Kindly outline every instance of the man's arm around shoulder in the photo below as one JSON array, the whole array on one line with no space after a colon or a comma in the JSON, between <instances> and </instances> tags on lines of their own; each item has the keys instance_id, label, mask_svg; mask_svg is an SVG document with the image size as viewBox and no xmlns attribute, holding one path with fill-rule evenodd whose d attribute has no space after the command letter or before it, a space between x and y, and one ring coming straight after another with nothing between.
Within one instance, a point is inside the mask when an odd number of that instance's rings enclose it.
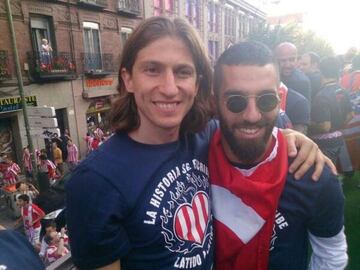
<instances>
[{"instance_id":1,"label":"man's arm around shoulder","mask_svg":"<svg viewBox=\"0 0 360 270\"><path fill-rule=\"evenodd\" d=\"M309 239L313 251L309 266L309 269L314 270L324 269L331 270L338 270L345 269L348 261L346 237L344 231L344 198L341 186L337 178L326 170L321 177L319 183L321 184L317 201L314 208L313 217L309 224Z\"/></svg>"}]
</instances>

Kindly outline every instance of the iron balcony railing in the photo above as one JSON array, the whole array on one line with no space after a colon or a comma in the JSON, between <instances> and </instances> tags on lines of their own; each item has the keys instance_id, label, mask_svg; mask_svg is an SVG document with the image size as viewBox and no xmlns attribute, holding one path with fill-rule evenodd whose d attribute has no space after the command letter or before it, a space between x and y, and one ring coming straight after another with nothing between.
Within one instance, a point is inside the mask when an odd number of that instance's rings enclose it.
<instances>
[{"instance_id":1,"label":"iron balcony railing","mask_svg":"<svg viewBox=\"0 0 360 270\"><path fill-rule=\"evenodd\" d=\"M0 50L0 81L3 81L11 78L10 69L9 65L8 52L5 50Z\"/></svg>"},{"instance_id":2,"label":"iron balcony railing","mask_svg":"<svg viewBox=\"0 0 360 270\"><path fill-rule=\"evenodd\" d=\"M54 51L47 53L34 51L32 52L28 52L29 69L34 78L37 80L65 79L76 78L76 68L74 60L69 52L60 52Z\"/></svg>"},{"instance_id":3,"label":"iron balcony railing","mask_svg":"<svg viewBox=\"0 0 360 270\"><path fill-rule=\"evenodd\" d=\"M107 0L78 0L78 4L81 5L90 7L94 8L98 8L103 9L107 7Z\"/></svg>"},{"instance_id":4,"label":"iron balcony railing","mask_svg":"<svg viewBox=\"0 0 360 270\"><path fill-rule=\"evenodd\" d=\"M83 72L86 74L95 75L100 74L98 75L112 73L114 72L113 56L112 54L104 53L103 54L97 53L83 53L81 54L81 58L83 65Z\"/></svg>"},{"instance_id":5,"label":"iron balcony railing","mask_svg":"<svg viewBox=\"0 0 360 270\"><path fill-rule=\"evenodd\" d=\"M140 15L140 5L138 0L118 0L118 10L119 12L135 16Z\"/></svg>"}]
</instances>

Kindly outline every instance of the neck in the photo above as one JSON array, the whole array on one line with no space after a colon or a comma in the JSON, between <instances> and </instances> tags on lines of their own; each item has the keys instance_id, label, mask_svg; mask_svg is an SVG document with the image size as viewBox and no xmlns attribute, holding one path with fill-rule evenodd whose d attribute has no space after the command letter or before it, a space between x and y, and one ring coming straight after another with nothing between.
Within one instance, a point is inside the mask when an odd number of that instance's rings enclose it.
<instances>
[{"instance_id":1,"label":"neck","mask_svg":"<svg viewBox=\"0 0 360 270\"><path fill-rule=\"evenodd\" d=\"M128 134L129 137L134 140L140 143L157 145L158 144L164 144L174 142L178 140L179 138L179 129L163 130L164 129L150 131L150 132L145 130L141 128L138 129L129 133Z\"/></svg>"}]
</instances>

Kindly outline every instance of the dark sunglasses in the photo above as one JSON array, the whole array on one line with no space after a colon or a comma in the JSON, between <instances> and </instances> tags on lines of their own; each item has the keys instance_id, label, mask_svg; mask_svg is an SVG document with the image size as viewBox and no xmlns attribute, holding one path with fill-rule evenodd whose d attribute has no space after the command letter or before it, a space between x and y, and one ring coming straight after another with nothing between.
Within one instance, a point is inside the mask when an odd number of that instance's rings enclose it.
<instances>
[{"instance_id":1,"label":"dark sunglasses","mask_svg":"<svg viewBox=\"0 0 360 270\"><path fill-rule=\"evenodd\" d=\"M278 104L279 104L280 100L279 96L275 93L264 93L266 94L258 95L248 95L244 96L239 94L233 95L228 96L227 100L225 101L228 110L233 113L239 113L243 111L247 108L248 103L248 99L253 97L256 98L256 104L258 109L262 112L269 112L275 109Z\"/></svg>"}]
</instances>

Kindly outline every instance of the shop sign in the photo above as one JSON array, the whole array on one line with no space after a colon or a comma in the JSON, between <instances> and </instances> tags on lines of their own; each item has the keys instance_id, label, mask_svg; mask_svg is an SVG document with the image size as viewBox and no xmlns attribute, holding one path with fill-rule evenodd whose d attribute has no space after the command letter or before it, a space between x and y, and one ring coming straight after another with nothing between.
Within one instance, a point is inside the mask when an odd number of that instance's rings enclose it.
<instances>
[{"instance_id":1,"label":"shop sign","mask_svg":"<svg viewBox=\"0 0 360 270\"><path fill-rule=\"evenodd\" d=\"M19 97L9 97L5 98L0 98L0 113L15 111L20 110L22 109L21 98ZM36 96L26 96L25 99L27 105L30 106L37 106L37 100Z\"/></svg>"},{"instance_id":2,"label":"shop sign","mask_svg":"<svg viewBox=\"0 0 360 270\"><path fill-rule=\"evenodd\" d=\"M108 77L104 78L85 78L83 82L84 91L82 95L86 98L90 98L104 96L112 95L117 93L116 86L116 84L117 80L113 77Z\"/></svg>"}]
</instances>

